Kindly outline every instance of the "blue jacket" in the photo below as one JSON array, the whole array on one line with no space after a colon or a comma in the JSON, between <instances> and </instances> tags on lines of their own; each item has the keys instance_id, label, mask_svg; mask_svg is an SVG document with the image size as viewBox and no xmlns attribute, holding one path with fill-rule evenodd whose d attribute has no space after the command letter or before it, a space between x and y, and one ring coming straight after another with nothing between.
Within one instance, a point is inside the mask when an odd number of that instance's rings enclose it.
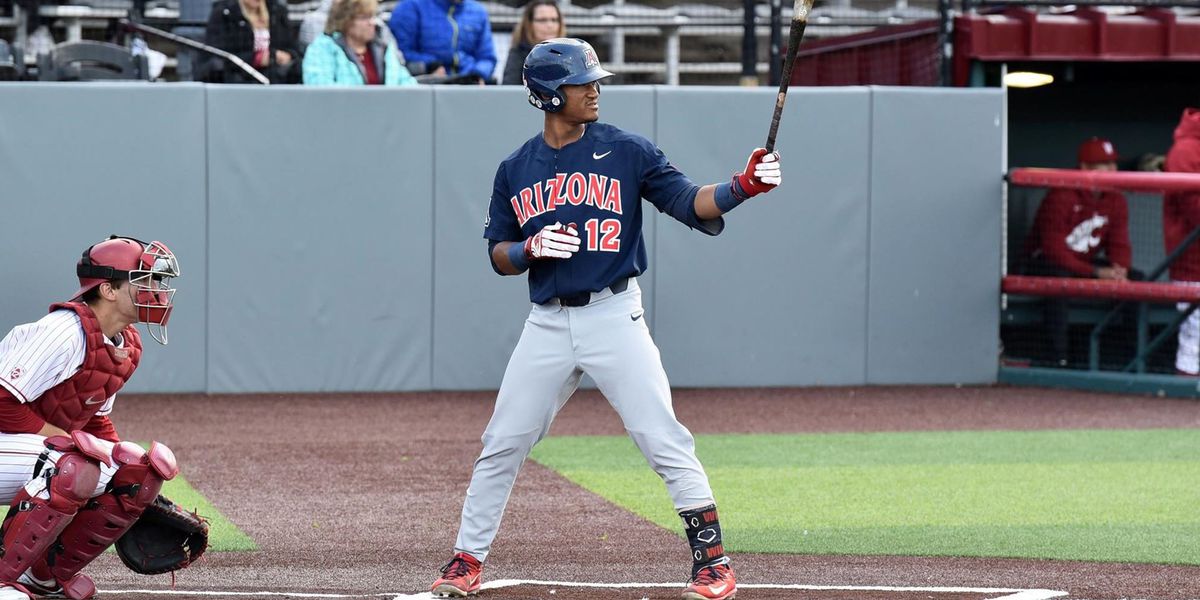
<instances>
[{"instance_id":1,"label":"blue jacket","mask_svg":"<svg viewBox=\"0 0 1200 600\"><path fill-rule=\"evenodd\" d=\"M365 78L363 68L355 54L346 46L343 36L339 33L321 35L308 46L303 61L304 85L325 85L348 86L365 85ZM384 86L415 85L417 81L400 62L395 47L391 45L383 46L377 39L368 45Z\"/></svg>"},{"instance_id":2,"label":"blue jacket","mask_svg":"<svg viewBox=\"0 0 1200 600\"><path fill-rule=\"evenodd\" d=\"M389 25L399 48L409 63L439 62L444 66L448 75L475 74L491 79L496 65L496 59L489 19L485 8L475 0L402 0L391 13Z\"/></svg>"}]
</instances>

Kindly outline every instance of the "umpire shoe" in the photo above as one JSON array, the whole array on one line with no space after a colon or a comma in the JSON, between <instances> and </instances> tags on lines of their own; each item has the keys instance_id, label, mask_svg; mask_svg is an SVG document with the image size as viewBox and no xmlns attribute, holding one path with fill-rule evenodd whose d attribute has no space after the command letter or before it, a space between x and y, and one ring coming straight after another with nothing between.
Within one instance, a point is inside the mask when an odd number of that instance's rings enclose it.
<instances>
[{"instance_id":1,"label":"umpire shoe","mask_svg":"<svg viewBox=\"0 0 1200 600\"><path fill-rule=\"evenodd\" d=\"M460 598L476 594L481 587L482 579L482 566L481 562L469 554L460 552L453 557L450 562L441 568L442 577L435 581L431 588L433 597L451 597Z\"/></svg>"},{"instance_id":2,"label":"umpire shoe","mask_svg":"<svg viewBox=\"0 0 1200 600\"><path fill-rule=\"evenodd\" d=\"M734 572L728 564L721 564L703 568L694 575L682 594L683 600L726 600L734 598L736 593L736 581Z\"/></svg>"}]
</instances>

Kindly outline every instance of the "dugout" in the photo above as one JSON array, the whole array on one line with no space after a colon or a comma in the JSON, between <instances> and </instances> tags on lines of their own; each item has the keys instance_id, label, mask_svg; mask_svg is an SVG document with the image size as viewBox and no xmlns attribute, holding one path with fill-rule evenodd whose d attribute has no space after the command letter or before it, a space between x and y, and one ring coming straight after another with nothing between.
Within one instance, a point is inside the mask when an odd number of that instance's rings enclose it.
<instances>
[{"instance_id":1,"label":"dugout","mask_svg":"<svg viewBox=\"0 0 1200 600\"><path fill-rule=\"evenodd\" d=\"M1013 170L1029 167L1076 168L1075 147L1088 137L1099 136L1112 140L1120 155L1119 170L1128 173L1155 173L1172 143L1174 130L1185 107L1200 105L1200 62L1082 62L1031 62L986 66L983 76L998 80L1006 69L1021 69L1054 74L1055 84L1029 89L1009 88L1006 95L1009 116L1008 161ZM1165 299L1137 305L1141 315L1136 321L1112 317L1113 303L1097 297L1071 300L1072 359L1068 370L1038 368L1042 363L1035 331L1042 319L1039 299L1030 296L1006 295L1002 307L1001 336L1007 352L1000 371L1000 381L1197 396L1196 381L1174 376L1175 341L1173 332L1180 322L1174 303ZM1166 281L1162 266L1167 258L1162 235L1162 191L1147 189L1127 190L1132 267ZM1006 205L1006 273L1019 272L1025 243L1046 188L1039 186L1009 186ZM1102 360L1095 356L1097 343L1101 345ZM1152 349L1143 345L1158 340Z\"/></svg>"}]
</instances>

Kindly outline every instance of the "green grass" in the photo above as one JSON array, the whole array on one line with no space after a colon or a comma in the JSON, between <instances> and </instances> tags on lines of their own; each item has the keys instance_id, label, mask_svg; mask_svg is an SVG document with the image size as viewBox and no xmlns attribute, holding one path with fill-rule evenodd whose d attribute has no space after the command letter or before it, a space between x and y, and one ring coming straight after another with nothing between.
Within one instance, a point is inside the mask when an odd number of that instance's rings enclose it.
<instances>
[{"instance_id":1,"label":"green grass","mask_svg":"<svg viewBox=\"0 0 1200 600\"><path fill-rule=\"evenodd\" d=\"M1098 430L697 436L697 452L706 468L719 503L727 548L733 552L990 556L1166 563L1200 565L1200 429L1178 430ZM627 437L549 437L535 448L532 459L557 471L575 483L665 528L682 533L665 487Z\"/></svg>"},{"instance_id":2,"label":"green grass","mask_svg":"<svg viewBox=\"0 0 1200 600\"><path fill-rule=\"evenodd\" d=\"M161 493L185 509L196 512L210 521L209 552L232 551L251 551L259 549L252 539L240 530L214 507L209 501L189 484L184 477L178 476L164 484Z\"/></svg>"}]
</instances>

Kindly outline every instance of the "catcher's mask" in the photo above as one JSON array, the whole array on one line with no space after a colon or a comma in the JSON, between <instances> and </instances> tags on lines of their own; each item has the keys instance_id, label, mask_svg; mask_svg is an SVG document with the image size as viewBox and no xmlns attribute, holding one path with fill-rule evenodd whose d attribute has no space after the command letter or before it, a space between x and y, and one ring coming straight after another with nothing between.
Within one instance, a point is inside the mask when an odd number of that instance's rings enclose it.
<instances>
[{"instance_id":1,"label":"catcher's mask","mask_svg":"<svg viewBox=\"0 0 1200 600\"><path fill-rule=\"evenodd\" d=\"M565 97L559 88L563 85L579 85L592 83L610 77L611 73L602 68L594 50L589 43L573 38L556 38L544 41L534 46L524 61L522 73L529 103L533 106L547 112L554 113L561 111L565 104Z\"/></svg>"},{"instance_id":2,"label":"catcher's mask","mask_svg":"<svg viewBox=\"0 0 1200 600\"><path fill-rule=\"evenodd\" d=\"M76 269L81 287L72 299L76 299L107 280L127 280L135 289L134 300L138 322L145 323L150 334L160 344L166 345L168 341L167 326L173 307L173 299L176 289L170 286L171 279L180 275L179 265L175 256L163 243L156 241L147 243L135 238L113 235L107 240L94 245L84 251Z\"/></svg>"}]
</instances>

